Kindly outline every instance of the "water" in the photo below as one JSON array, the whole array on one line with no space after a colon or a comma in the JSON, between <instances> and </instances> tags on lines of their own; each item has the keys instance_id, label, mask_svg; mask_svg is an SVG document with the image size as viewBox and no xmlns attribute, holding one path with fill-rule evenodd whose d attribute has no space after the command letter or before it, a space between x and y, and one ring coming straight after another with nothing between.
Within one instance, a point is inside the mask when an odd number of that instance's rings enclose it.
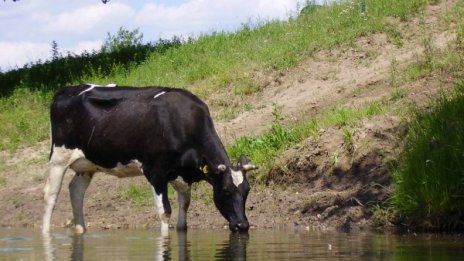
<instances>
[{"instance_id":1,"label":"water","mask_svg":"<svg viewBox=\"0 0 464 261\"><path fill-rule=\"evenodd\" d=\"M25 229L0 229L0 260L103 260L107 261L126 260L422 260L464 260L464 239L459 235L439 235L435 234L415 235L392 235L368 233L352 233L320 232L269 230L250 231L249 235L239 234L232 234L227 231L205 230L190 230L186 233L177 232L173 230L166 236L162 236L157 231L145 230L90 231L83 236L71 236L64 230L53 231L50 237L42 237L39 230Z\"/></svg>"}]
</instances>

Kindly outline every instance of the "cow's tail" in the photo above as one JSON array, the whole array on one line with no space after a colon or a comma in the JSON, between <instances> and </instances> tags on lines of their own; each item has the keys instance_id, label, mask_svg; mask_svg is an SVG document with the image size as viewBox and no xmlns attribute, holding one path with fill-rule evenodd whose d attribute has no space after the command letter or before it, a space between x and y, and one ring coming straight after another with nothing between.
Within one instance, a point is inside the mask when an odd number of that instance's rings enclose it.
<instances>
[{"instance_id":1,"label":"cow's tail","mask_svg":"<svg viewBox=\"0 0 464 261\"><path fill-rule=\"evenodd\" d=\"M51 149L50 147L49 162L53 154L53 150L54 146L53 142L52 127L50 122L50 133L49 131L50 139L50 143Z\"/></svg>"}]
</instances>

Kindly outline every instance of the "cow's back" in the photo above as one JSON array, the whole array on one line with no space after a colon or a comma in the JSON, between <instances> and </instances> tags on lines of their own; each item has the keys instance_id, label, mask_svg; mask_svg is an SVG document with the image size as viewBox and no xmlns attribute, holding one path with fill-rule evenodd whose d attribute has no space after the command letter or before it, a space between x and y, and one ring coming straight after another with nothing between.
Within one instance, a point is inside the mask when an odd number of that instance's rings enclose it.
<instances>
[{"instance_id":1,"label":"cow's back","mask_svg":"<svg viewBox=\"0 0 464 261\"><path fill-rule=\"evenodd\" d=\"M112 167L118 163L126 163L134 159L144 161L170 159L178 157L189 147L197 147L205 142L205 136L216 135L207 107L202 101L188 91L177 89L161 87L146 87L142 88L124 87L113 88L82 86L76 87L64 87L55 95L51 108L52 136L52 145L57 146L63 146L69 149L77 148L83 151L86 158L104 167Z\"/></svg>"}]
</instances>

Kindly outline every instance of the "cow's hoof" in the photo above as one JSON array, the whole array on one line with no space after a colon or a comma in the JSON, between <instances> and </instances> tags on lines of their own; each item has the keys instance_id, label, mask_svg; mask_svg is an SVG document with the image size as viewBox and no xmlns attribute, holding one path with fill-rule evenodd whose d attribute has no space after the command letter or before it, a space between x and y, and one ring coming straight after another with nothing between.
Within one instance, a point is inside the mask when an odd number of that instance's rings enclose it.
<instances>
[{"instance_id":1,"label":"cow's hoof","mask_svg":"<svg viewBox=\"0 0 464 261\"><path fill-rule=\"evenodd\" d=\"M74 234L84 234L86 230L85 229L84 227L80 225L76 225L74 228Z\"/></svg>"}]
</instances>

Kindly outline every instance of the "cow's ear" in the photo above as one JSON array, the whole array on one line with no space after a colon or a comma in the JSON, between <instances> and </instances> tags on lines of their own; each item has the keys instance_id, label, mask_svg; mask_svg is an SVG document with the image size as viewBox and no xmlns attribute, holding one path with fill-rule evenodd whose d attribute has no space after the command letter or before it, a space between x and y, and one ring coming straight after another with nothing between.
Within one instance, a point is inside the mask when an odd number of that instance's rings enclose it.
<instances>
[{"instance_id":1,"label":"cow's ear","mask_svg":"<svg viewBox=\"0 0 464 261\"><path fill-rule=\"evenodd\" d=\"M218 170L222 173L224 173L225 172L227 168L226 165L222 164L221 164L219 165L218 166Z\"/></svg>"},{"instance_id":2,"label":"cow's ear","mask_svg":"<svg viewBox=\"0 0 464 261\"><path fill-rule=\"evenodd\" d=\"M239 168L240 166L242 170L245 171L255 170L260 168L252 164L250 164L248 159L245 155L241 155L239 159Z\"/></svg>"}]
</instances>

